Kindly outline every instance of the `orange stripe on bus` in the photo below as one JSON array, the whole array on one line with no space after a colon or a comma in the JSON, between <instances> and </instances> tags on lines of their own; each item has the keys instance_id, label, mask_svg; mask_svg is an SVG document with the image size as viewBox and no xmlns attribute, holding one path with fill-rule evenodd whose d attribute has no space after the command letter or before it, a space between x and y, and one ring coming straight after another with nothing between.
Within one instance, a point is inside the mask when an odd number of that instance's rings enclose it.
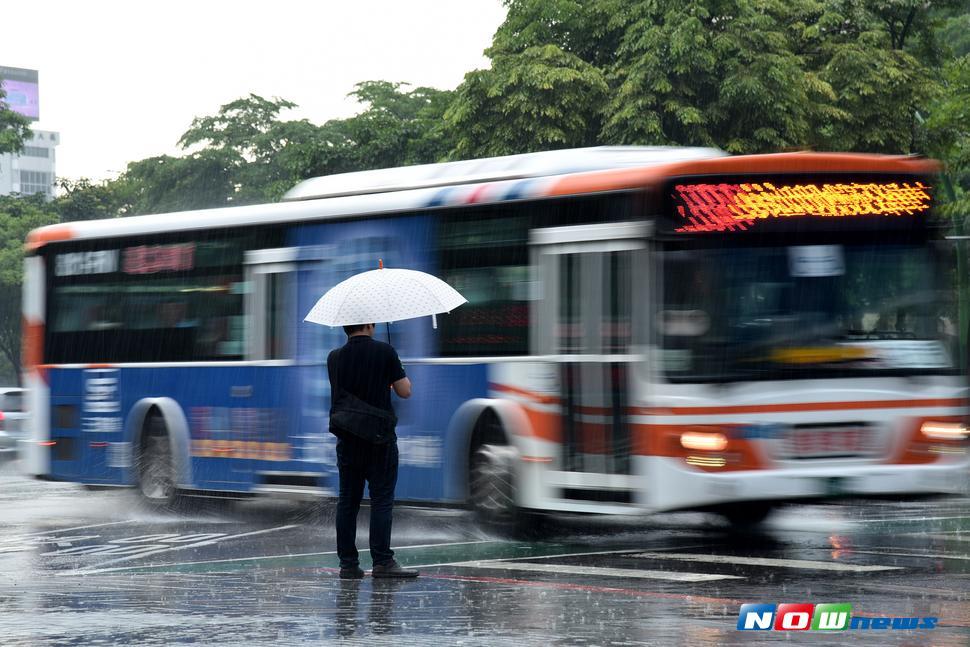
<instances>
[{"instance_id":1,"label":"orange stripe on bus","mask_svg":"<svg viewBox=\"0 0 970 647\"><path fill-rule=\"evenodd\" d=\"M231 457L243 459L277 461L288 461L290 454L290 445L286 443L281 443L254 441L222 440L212 439L194 439L192 443L192 455L198 457Z\"/></svg>"},{"instance_id":2,"label":"orange stripe on bus","mask_svg":"<svg viewBox=\"0 0 970 647\"><path fill-rule=\"evenodd\" d=\"M828 153L781 153L762 155L735 156L680 162L649 167L581 173L566 176L553 183L549 195L569 195L642 188L681 176L704 175L737 175L767 173L818 173L865 172L934 175L938 173L941 167L936 161L908 157L866 154Z\"/></svg>"},{"instance_id":3,"label":"orange stripe on bus","mask_svg":"<svg viewBox=\"0 0 970 647\"><path fill-rule=\"evenodd\" d=\"M522 407L522 410L528 419L533 435L540 439L555 443L562 443L561 425L561 419L559 415L554 413L533 410L527 407Z\"/></svg>"},{"instance_id":4,"label":"orange stripe on bus","mask_svg":"<svg viewBox=\"0 0 970 647\"><path fill-rule=\"evenodd\" d=\"M546 395L537 393L520 388L508 385L494 383L490 383L489 388L496 391L509 393L531 399L540 404L560 404L560 397Z\"/></svg>"},{"instance_id":5,"label":"orange stripe on bus","mask_svg":"<svg viewBox=\"0 0 970 647\"><path fill-rule=\"evenodd\" d=\"M574 409L575 413L589 415L612 416L614 409L607 407L581 406L575 406Z\"/></svg>"},{"instance_id":6,"label":"orange stripe on bus","mask_svg":"<svg viewBox=\"0 0 970 647\"><path fill-rule=\"evenodd\" d=\"M65 224L58 224L43 227L32 231L27 235L25 247L28 251L33 251L51 242L56 242L70 240L75 238L75 232L73 227Z\"/></svg>"},{"instance_id":7,"label":"orange stripe on bus","mask_svg":"<svg viewBox=\"0 0 970 647\"><path fill-rule=\"evenodd\" d=\"M43 346L45 330L45 326L43 322L33 322L24 317L22 320L22 364L28 371L34 369L40 369L43 358Z\"/></svg>"}]
</instances>

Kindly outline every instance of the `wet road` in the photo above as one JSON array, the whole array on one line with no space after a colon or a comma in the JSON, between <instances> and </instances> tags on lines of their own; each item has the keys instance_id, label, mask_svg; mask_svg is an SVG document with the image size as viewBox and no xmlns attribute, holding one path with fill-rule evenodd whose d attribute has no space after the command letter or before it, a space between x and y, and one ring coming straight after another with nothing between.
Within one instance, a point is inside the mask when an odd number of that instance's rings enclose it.
<instances>
[{"instance_id":1,"label":"wet road","mask_svg":"<svg viewBox=\"0 0 970 647\"><path fill-rule=\"evenodd\" d=\"M414 581L342 581L335 577L334 534L329 510L263 501L211 504L183 516L149 512L127 491L89 492L76 485L34 482L21 477L9 463L0 467L0 638L4 645L166 645L180 643L223 645L326 643L381 645L737 645L765 642L796 644L967 645L970 638L970 500L946 499L920 503L873 502L787 508L774 516L759 534L731 534L716 518L698 514L665 515L635 522L598 523L592 528L567 520L560 523L556 538L543 542L511 541L480 531L462 511L401 509L396 513L394 540L399 562L420 568L424 576ZM854 615L940 618L933 630L860 630L830 633L735 630L741 603L852 603Z\"/></svg>"}]
</instances>

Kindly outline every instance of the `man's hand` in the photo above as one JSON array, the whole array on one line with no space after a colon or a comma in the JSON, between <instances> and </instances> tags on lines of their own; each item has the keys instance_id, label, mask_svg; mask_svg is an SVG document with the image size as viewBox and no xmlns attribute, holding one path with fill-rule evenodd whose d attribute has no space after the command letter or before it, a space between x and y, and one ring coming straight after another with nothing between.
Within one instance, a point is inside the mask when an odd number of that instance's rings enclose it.
<instances>
[{"instance_id":1,"label":"man's hand","mask_svg":"<svg viewBox=\"0 0 970 647\"><path fill-rule=\"evenodd\" d=\"M391 387L400 398L405 399L410 398L412 390L409 378L405 377L392 383Z\"/></svg>"}]
</instances>

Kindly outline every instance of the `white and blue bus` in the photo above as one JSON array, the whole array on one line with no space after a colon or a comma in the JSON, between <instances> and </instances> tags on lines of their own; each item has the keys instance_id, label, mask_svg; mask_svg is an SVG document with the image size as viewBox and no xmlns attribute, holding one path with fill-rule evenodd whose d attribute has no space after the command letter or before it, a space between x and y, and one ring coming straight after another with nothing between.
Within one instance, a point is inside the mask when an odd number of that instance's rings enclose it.
<instances>
[{"instance_id":1,"label":"white and blue bus","mask_svg":"<svg viewBox=\"0 0 970 647\"><path fill-rule=\"evenodd\" d=\"M469 302L432 325L423 320L395 323L389 331L414 385L414 398L397 403L400 456L399 501L469 504L487 519L503 523L530 511L621 513L681 509L717 510L738 521L758 520L779 502L839 495L920 494L962 491L967 471L964 386L954 361L955 323L944 298L947 275L937 263L940 230L932 224L935 163L910 157L805 153L732 157L714 149L633 147L582 149L320 177L296 185L281 203L61 224L39 229L28 237L24 294L24 363L32 432L24 450L30 472L42 478L137 488L149 500L165 505L186 494L332 494L336 491L335 440L328 432L327 353L344 341L343 332L302 321L316 300L338 281L378 265L430 271L458 289Z\"/></svg>"}]
</instances>

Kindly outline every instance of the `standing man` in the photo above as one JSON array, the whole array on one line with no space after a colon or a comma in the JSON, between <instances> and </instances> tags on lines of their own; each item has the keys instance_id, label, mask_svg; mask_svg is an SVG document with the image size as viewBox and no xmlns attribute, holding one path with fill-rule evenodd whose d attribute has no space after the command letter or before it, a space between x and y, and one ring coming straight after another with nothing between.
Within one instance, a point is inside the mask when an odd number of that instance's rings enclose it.
<instances>
[{"instance_id":1,"label":"standing man","mask_svg":"<svg viewBox=\"0 0 970 647\"><path fill-rule=\"evenodd\" d=\"M376 578L405 578L418 576L418 571L402 568L394 559L390 544L393 502L398 470L398 450L394 433L388 442L376 443L368 441L346 430L330 428L338 438L336 449L339 472L339 496L336 518L337 550L340 563L340 578L359 579L363 577L356 546L356 522L366 479L371 501L370 528L370 551L373 564L372 575ZM369 405L393 414L390 393L392 389L401 398L410 398L411 384L392 345L373 339L375 324L343 326L348 339L344 346L331 351L327 362L332 404L341 389Z\"/></svg>"}]
</instances>

